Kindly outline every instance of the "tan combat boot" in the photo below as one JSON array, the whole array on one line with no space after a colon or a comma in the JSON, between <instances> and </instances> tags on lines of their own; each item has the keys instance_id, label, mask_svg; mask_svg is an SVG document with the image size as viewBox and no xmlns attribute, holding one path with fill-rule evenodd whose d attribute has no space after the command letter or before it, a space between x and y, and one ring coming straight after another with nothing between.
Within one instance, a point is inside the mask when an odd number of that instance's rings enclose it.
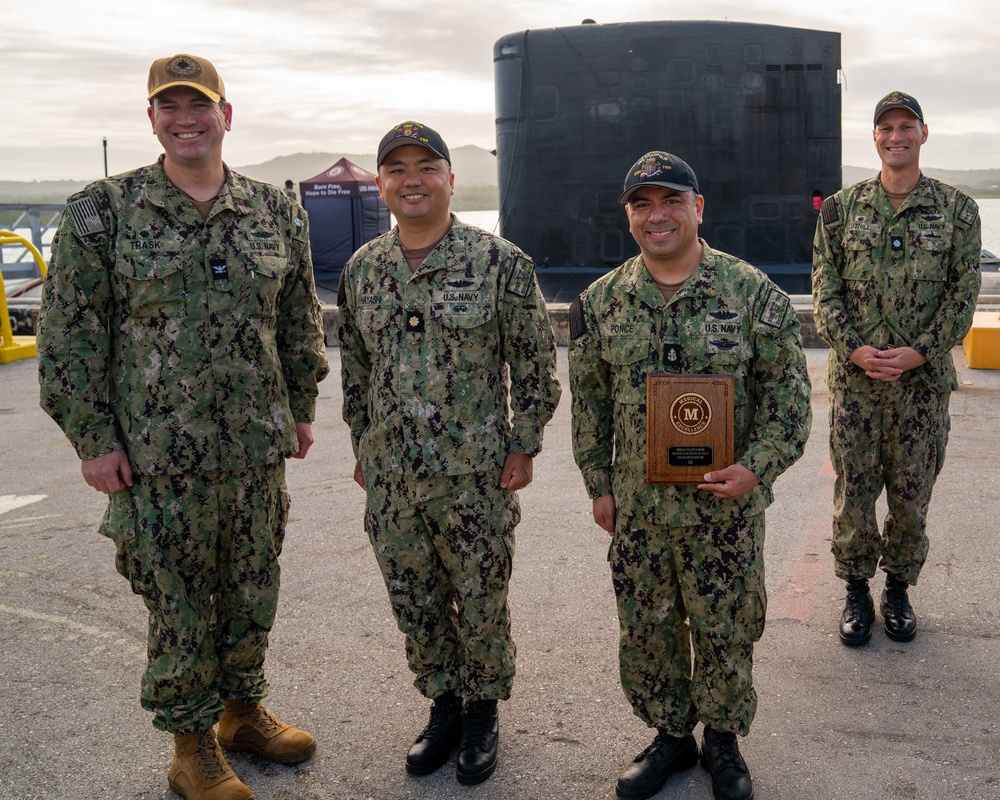
<instances>
[{"instance_id":1,"label":"tan combat boot","mask_svg":"<svg viewBox=\"0 0 1000 800\"><path fill-rule=\"evenodd\" d=\"M310 758L316 750L316 740L309 733L281 722L259 703L247 703L223 700L225 712L218 726L218 740L223 749L233 752L249 751L269 761L284 764L295 764Z\"/></svg>"},{"instance_id":2,"label":"tan combat boot","mask_svg":"<svg viewBox=\"0 0 1000 800\"><path fill-rule=\"evenodd\" d=\"M210 730L175 736L175 754L168 771L168 783L174 792L187 800L252 800L253 793L235 774L229 766L220 750L214 731Z\"/></svg>"}]
</instances>

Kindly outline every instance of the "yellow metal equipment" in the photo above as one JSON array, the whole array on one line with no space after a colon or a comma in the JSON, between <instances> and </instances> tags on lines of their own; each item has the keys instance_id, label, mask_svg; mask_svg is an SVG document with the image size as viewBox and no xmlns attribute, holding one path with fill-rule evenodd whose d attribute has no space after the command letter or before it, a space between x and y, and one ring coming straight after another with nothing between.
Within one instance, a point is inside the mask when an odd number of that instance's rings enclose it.
<instances>
[{"instance_id":1,"label":"yellow metal equipment","mask_svg":"<svg viewBox=\"0 0 1000 800\"><path fill-rule=\"evenodd\" d=\"M2 274L0 274L0 363L7 363L18 359L34 357L36 353L36 341L35 336L17 336L13 335L3 282ZM44 279L48 269L41 254L35 246L28 240L12 231L0 230L0 245L14 244L22 246L29 250L33 255Z\"/></svg>"},{"instance_id":2,"label":"yellow metal equipment","mask_svg":"<svg viewBox=\"0 0 1000 800\"><path fill-rule=\"evenodd\" d=\"M970 368L985 369L1000 369L1000 315L995 311L977 311L974 315L973 325L963 341L963 348Z\"/></svg>"}]
</instances>

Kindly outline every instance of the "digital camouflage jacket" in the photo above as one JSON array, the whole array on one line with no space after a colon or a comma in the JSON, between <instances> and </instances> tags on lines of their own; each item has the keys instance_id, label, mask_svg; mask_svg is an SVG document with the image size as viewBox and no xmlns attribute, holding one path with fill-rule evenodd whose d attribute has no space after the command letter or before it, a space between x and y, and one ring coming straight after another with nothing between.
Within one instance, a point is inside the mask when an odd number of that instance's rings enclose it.
<instances>
[{"instance_id":1,"label":"digital camouflage jacket","mask_svg":"<svg viewBox=\"0 0 1000 800\"><path fill-rule=\"evenodd\" d=\"M555 410L561 391L555 372L554 337L530 259L509 242L453 218L451 229L413 274L404 258L396 229L365 244L349 260L342 273L338 299L345 421L350 425L355 454L365 469L397 472L416 479L483 471L501 466L509 453L537 454L542 446L543 429Z\"/></svg>"},{"instance_id":2,"label":"digital camouflage jacket","mask_svg":"<svg viewBox=\"0 0 1000 800\"><path fill-rule=\"evenodd\" d=\"M951 351L971 327L981 280L981 223L976 202L956 188L923 176L896 213L885 194L877 176L842 190L824 201L814 240L812 283L816 330L831 345L828 379L831 387L871 393L878 385L848 360L851 352L864 344L877 348L912 347L927 359L928 363L901 376L901 382L924 381L932 388L949 391L957 385Z\"/></svg>"},{"instance_id":3,"label":"digital camouflage jacket","mask_svg":"<svg viewBox=\"0 0 1000 800\"><path fill-rule=\"evenodd\" d=\"M328 373L320 308L315 292L305 212L278 189L226 170L226 181L207 221L167 178L159 163L93 183L70 199L54 240L39 319L38 358L42 406L64 430L81 458L93 458L125 447L133 467L140 473L165 474L234 469L276 462L298 450L295 422L312 422L318 382Z\"/></svg>"},{"instance_id":4,"label":"digital camouflage jacket","mask_svg":"<svg viewBox=\"0 0 1000 800\"><path fill-rule=\"evenodd\" d=\"M619 510L672 526L700 524L763 511L772 499L771 485L801 455L811 427L810 386L797 318L787 295L756 268L725 253L712 250L701 240L705 250L699 267L667 303L647 271L640 254L592 284L571 307L569 359L574 455L591 498L614 493ZM691 485L646 485L646 379L649 374L683 374L728 374L734 377L734 458L759 478L762 483L738 501L720 499Z\"/></svg>"}]
</instances>

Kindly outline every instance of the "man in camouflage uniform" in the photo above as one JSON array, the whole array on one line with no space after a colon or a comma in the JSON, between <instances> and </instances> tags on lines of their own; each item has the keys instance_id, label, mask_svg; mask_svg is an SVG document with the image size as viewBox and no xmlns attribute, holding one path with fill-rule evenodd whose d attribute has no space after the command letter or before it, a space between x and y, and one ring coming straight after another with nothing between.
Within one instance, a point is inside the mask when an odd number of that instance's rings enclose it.
<instances>
[{"instance_id":1,"label":"man in camouflage uniform","mask_svg":"<svg viewBox=\"0 0 1000 800\"><path fill-rule=\"evenodd\" d=\"M515 647L510 635L507 594L514 550L514 529L521 518L516 490L530 484L533 458L541 449L543 430L559 400L553 336L530 259L510 243L461 222L449 212L454 183L448 148L437 132L417 122L404 122L390 130L380 142L377 158L379 192L397 221L397 228L363 246L344 266L338 296L345 419L350 426L357 462L354 478L367 492L365 526L384 577L397 624L406 637L406 653L418 690L433 701L428 724L407 753L406 768L413 775L429 774L444 764L461 741L455 776L464 785L487 780L496 766L498 739L497 701L509 698L515 670Z\"/></svg>"},{"instance_id":2,"label":"man in camouflage uniform","mask_svg":"<svg viewBox=\"0 0 1000 800\"><path fill-rule=\"evenodd\" d=\"M228 765L219 749L254 752L280 764L309 759L316 747L312 735L277 721L259 702L269 692L262 666L278 600L279 563L289 502L283 475L286 457L303 458L309 449L317 386L328 370L304 210L276 188L231 172L221 159L222 140L233 115L222 81L208 60L179 54L153 62L148 81L149 120L165 152L155 164L97 182L70 198L54 242L40 315L39 366L42 406L62 428L79 454L86 483L110 496L101 531L117 544L116 566L149 609L148 657L140 698L157 728L175 734L175 755L167 775L172 789L190 800L239 800L253 796Z\"/></svg>"},{"instance_id":3,"label":"man in camouflage uniform","mask_svg":"<svg viewBox=\"0 0 1000 800\"><path fill-rule=\"evenodd\" d=\"M880 607L887 636L896 641L911 641L916 635L916 620L906 589L915 584L928 551L926 520L933 485L942 467L950 425L948 409L950 392L958 386L951 352L971 326L980 285L981 224L976 203L962 191L921 174L918 151L929 135L919 103L910 96L894 90L875 105L873 138L882 166L879 175L851 186L824 201L814 243L813 294L817 331L830 345L828 380L830 391L830 455L836 473L832 546L836 575L847 582L847 597L840 624L840 640L851 647L869 642L875 611L868 583L880 565L886 576ZM874 506L884 487L889 510L880 535Z\"/></svg>"},{"instance_id":4,"label":"man in camouflage uniform","mask_svg":"<svg viewBox=\"0 0 1000 800\"><path fill-rule=\"evenodd\" d=\"M751 778L736 744L736 734L747 735L757 704L751 673L753 645L763 632L766 604L763 555L765 507L771 502L773 481L801 455L811 425L810 388L797 320L787 296L755 267L709 247L698 235L704 204L693 169L674 155L657 150L642 156L628 172L621 197L641 254L592 284L571 306L569 351L574 454L593 504L594 520L612 536L609 556L620 621L620 673L623 689L637 716L658 732L654 740L623 773L617 784L618 797L636 800L656 794L672 773L692 767L699 757L692 731L700 720L705 726L701 759L719 800L746 800L753 795ZM734 465L706 473L700 485L659 485L646 483L646 377L655 374L726 374L734 377Z\"/></svg>"}]
</instances>

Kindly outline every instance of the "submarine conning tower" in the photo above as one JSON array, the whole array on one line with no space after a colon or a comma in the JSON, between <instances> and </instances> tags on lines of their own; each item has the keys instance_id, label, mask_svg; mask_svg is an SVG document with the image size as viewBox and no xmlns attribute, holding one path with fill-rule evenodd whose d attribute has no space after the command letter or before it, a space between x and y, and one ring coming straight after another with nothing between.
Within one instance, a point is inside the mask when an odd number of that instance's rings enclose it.
<instances>
[{"instance_id":1,"label":"submarine conning tower","mask_svg":"<svg viewBox=\"0 0 1000 800\"><path fill-rule=\"evenodd\" d=\"M500 233L534 257L544 289L546 271L587 275L572 291L639 252L618 199L627 169L649 150L666 150L687 161L696 172L706 205L701 234L712 247L738 256L761 268L790 293L810 291L811 246L821 199L841 189L840 33L771 25L709 21L652 21L631 23L593 24L524 31L503 36L494 46Z\"/></svg>"}]
</instances>

